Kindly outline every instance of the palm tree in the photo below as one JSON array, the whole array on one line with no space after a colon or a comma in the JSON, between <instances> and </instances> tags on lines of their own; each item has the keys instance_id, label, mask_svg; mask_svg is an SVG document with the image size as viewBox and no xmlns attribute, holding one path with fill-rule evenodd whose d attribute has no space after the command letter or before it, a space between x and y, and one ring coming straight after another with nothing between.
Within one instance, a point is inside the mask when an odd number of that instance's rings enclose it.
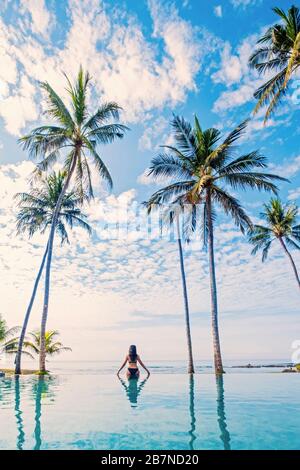
<instances>
[{"instance_id":1,"label":"palm tree","mask_svg":"<svg viewBox=\"0 0 300 470\"><path fill-rule=\"evenodd\" d=\"M262 259L263 263L267 259L268 253L273 241L278 240L285 253L289 259L299 288L300 288L300 280L295 263L287 247L288 247L300 250L300 224L296 225L296 221L298 213L298 208L294 205L283 205L279 199L271 199L269 203L264 205L264 210L260 215L267 225L255 225L249 233L249 242L255 246L251 253L255 255L260 250L262 250Z\"/></svg>"},{"instance_id":2,"label":"palm tree","mask_svg":"<svg viewBox=\"0 0 300 470\"><path fill-rule=\"evenodd\" d=\"M20 328L18 326L10 328L7 327L7 324L0 314L0 353L9 353L12 346L15 343L16 339L15 335L19 332Z\"/></svg>"},{"instance_id":3,"label":"palm tree","mask_svg":"<svg viewBox=\"0 0 300 470\"><path fill-rule=\"evenodd\" d=\"M188 374L194 374L195 371L194 366L192 346L191 330L190 321L190 316L187 285L185 270L183 249L182 242L182 236L180 224L180 216L184 217L184 213L183 209L180 204L175 205L169 204L165 210L163 216L160 220L160 224L166 223L166 225L174 226L173 225L175 221L177 236L178 246L182 286L184 304L185 314L186 333L188 350ZM145 203L149 214L154 207L150 201ZM161 207L155 207L156 210Z\"/></svg>"},{"instance_id":4,"label":"palm tree","mask_svg":"<svg viewBox=\"0 0 300 470\"><path fill-rule=\"evenodd\" d=\"M17 215L17 230L19 234L28 233L30 238L37 232L44 234L51 226L54 216L57 202L59 198L67 176L65 171L56 173L54 172L47 177L41 180L40 187L34 189L29 193L19 193L15 197L18 201L19 211ZM56 226L56 232L60 238L62 244L69 241L67 230L67 226L72 229L74 225L78 225L89 233L91 233L91 228L84 219L86 219L80 208L81 204L81 197L74 191L70 191L64 194L57 219ZM21 359L23 344L31 312L47 255L48 251L49 241L46 246L40 267L35 281L33 290L25 316L19 340L15 363L15 374L21 374Z\"/></svg>"},{"instance_id":5,"label":"palm tree","mask_svg":"<svg viewBox=\"0 0 300 470\"><path fill-rule=\"evenodd\" d=\"M68 347L63 346L63 344L59 341L57 339L60 334L57 330L50 330L45 332L46 356L55 356L67 351L72 351L72 349ZM24 342L24 347L29 355L33 358L35 354L38 355L40 354L40 331L33 331L28 334L28 338Z\"/></svg>"},{"instance_id":6,"label":"palm tree","mask_svg":"<svg viewBox=\"0 0 300 470\"><path fill-rule=\"evenodd\" d=\"M201 206L201 229L204 245L208 245L210 279L211 291L211 309L214 355L215 369L216 373L224 373L219 336L217 290L214 253L214 224L216 217L214 209L215 205L219 205L227 215L231 216L235 224L244 232L246 228L251 227L251 222L241 206L238 200L227 191L226 186L233 189L255 189L276 192L274 181L284 179L278 176L258 171L266 167L266 159L256 151L236 157L236 143L243 133L248 121L242 123L235 129L220 143L221 134L218 130L213 128L203 131L196 116L194 128L182 118L174 116L172 123L175 142L174 146L163 146L169 153L162 153L153 159L148 174L159 180L163 178L171 178L173 182L153 194L149 201L149 205L169 203L171 201L175 204ZM193 225L195 229L195 219Z\"/></svg>"},{"instance_id":7,"label":"palm tree","mask_svg":"<svg viewBox=\"0 0 300 470\"><path fill-rule=\"evenodd\" d=\"M265 117L266 122L286 92L292 77L296 75L300 67L300 12L298 7L292 6L286 14L281 8L274 8L273 10L283 22L271 26L263 36L258 41L259 48L253 53L249 60L250 67L255 68L260 74L264 74L275 71L275 75L258 89L254 95L258 102L254 112L256 113L263 105L268 105Z\"/></svg>"},{"instance_id":8,"label":"palm tree","mask_svg":"<svg viewBox=\"0 0 300 470\"><path fill-rule=\"evenodd\" d=\"M50 272L53 247L53 240L59 213L63 198L74 174L81 199L93 197L93 191L90 166L89 161L93 163L100 177L106 181L111 188L112 180L109 172L102 159L97 152L97 144L106 144L124 136L125 126L117 123L110 123L111 119L118 120L120 107L114 102L103 103L93 115L89 114L87 106L87 98L90 76L80 67L76 82L73 86L67 76L67 91L70 98L70 110L48 82L41 83L41 87L48 97L46 114L55 121L55 125L48 125L36 128L29 134L20 139L20 142L33 158L41 157L42 161L38 165L39 170L45 170L54 163L64 153L64 165L67 175L53 215L49 237L46 267L44 300L41 326L40 373L45 372L45 335L48 313L50 286Z\"/></svg>"}]
</instances>

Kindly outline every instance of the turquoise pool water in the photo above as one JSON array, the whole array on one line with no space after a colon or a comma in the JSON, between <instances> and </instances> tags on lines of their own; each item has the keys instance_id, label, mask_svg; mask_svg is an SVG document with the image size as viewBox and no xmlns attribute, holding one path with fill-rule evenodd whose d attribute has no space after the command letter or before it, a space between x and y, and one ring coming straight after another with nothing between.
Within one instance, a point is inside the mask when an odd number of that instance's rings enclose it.
<instances>
[{"instance_id":1,"label":"turquoise pool water","mask_svg":"<svg viewBox=\"0 0 300 470\"><path fill-rule=\"evenodd\" d=\"M113 374L79 373L74 372L41 379L32 376L0 379L0 449L7 449L216 449L300 449L300 374L260 373L229 373L217 381L213 374L206 373L198 374L191 380L186 374L154 374L146 381L121 381Z\"/></svg>"}]
</instances>

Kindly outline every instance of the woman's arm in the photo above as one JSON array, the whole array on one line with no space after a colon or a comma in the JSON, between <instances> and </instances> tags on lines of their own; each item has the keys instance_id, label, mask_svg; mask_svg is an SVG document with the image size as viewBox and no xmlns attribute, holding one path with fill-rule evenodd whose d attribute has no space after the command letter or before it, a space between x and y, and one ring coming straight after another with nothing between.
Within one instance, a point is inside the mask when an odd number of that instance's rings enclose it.
<instances>
[{"instance_id":1,"label":"woman's arm","mask_svg":"<svg viewBox=\"0 0 300 470\"><path fill-rule=\"evenodd\" d=\"M140 358L140 356L137 356L137 359L140 364L144 369L147 373L148 375L149 376L150 376L150 372L144 364Z\"/></svg>"},{"instance_id":2,"label":"woman's arm","mask_svg":"<svg viewBox=\"0 0 300 470\"><path fill-rule=\"evenodd\" d=\"M122 365L118 371L117 374L118 377L119 375L119 374L125 366L127 362L128 358L127 356L126 356L124 361Z\"/></svg>"}]
</instances>

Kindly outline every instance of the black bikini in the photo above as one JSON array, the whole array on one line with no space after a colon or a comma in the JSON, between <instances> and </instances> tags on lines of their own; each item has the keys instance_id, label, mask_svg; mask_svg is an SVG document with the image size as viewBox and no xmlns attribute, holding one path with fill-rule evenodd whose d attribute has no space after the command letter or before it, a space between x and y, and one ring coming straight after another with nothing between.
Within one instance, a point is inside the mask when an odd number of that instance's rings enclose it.
<instances>
[{"instance_id":1,"label":"black bikini","mask_svg":"<svg viewBox=\"0 0 300 470\"><path fill-rule=\"evenodd\" d=\"M136 378L136 377L138 373L138 369L136 368L128 368L128 370L130 374L130 378Z\"/></svg>"},{"instance_id":2,"label":"black bikini","mask_svg":"<svg viewBox=\"0 0 300 470\"><path fill-rule=\"evenodd\" d=\"M128 367L128 371L130 374L130 378L136 378L138 374L139 369L137 368L132 368ZM130 364L137 364L137 361L129 361Z\"/></svg>"}]
</instances>

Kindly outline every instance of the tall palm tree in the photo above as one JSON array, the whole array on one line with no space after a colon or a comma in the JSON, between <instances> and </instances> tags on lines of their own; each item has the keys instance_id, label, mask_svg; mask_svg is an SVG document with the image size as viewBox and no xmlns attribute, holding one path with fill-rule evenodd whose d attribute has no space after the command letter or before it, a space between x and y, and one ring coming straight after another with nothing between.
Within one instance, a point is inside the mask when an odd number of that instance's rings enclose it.
<instances>
[{"instance_id":1,"label":"tall palm tree","mask_svg":"<svg viewBox=\"0 0 300 470\"><path fill-rule=\"evenodd\" d=\"M56 173L54 172L47 177L42 179L40 186L29 193L19 193L15 197L18 201L19 211L17 215L17 230L19 234L28 233L30 238L37 232L44 234L51 226L54 216L57 202L60 197L67 176L66 171ZM91 228L84 219L86 219L80 208L81 204L81 198L75 190L65 192L56 221L56 232L60 239L62 244L69 241L67 230L67 226L72 229L74 225L79 226L91 234ZM44 267L48 251L49 241L46 246L40 267L35 281L33 290L25 316L19 340L15 363L15 374L21 374L21 358L24 340L31 312L40 280Z\"/></svg>"},{"instance_id":2,"label":"tall palm tree","mask_svg":"<svg viewBox=\"0 0 300 470\"><path fill-rule=\"evenodd\" d=\"M50 285L50 273L53 245L53 240L58 216L63 199L72 178L75 174L76 181L82 200L93 196L90 162L93 163L100 177L106 181L111 188L112 180L109 172L97 150L98 144L106 144L124 136L125 126L118 123L111 123L112 119L118 120L120 107L114 102L103 103L94 114L90 115L88 109L87 102L88 86L90 82L90 76L80 67L76 82L73 86L71 82L66 76L67 84L67 91L70 98L70 104L69 108L51 86L46 82L42 83L41 87L47 95L47 108L46 112L50 118L54 120L55 125L48 125L36 128L29 134L20 139L20 142L32 158L43 158L37 167L41 170L45 170L59 159L64 154L64 167L67 173L63 188L57 202L50 229L46 267L44 301L41 328L40 369L41 373L45 372L45 335L48 313Z\"/></svg>"},{"instance_id":3,"label":"tall palm tree","mask_svg":"<svg viewBox=\"0 0 300 470\"><path fill-rule=\"evenodd\" d=\"M214 208L217 204L227 215L231 216L235 224L244 232L246 228L251 227L251 222L241 206L238 200L227 191L226 186L233 189L255 189L276 192L277 188L273 182L284 178L258 171L266 167L266 159L256 151L237 157L236 143L243 133L248 121L242 123L220 142L221 134L218 130L213 128L203 131L196 116L194 128L182 118L174 116L172 123L173 132L175 141L174 146L163 146L168 153L162 153L152 160L148 174L159 180L163 178L171 178L173 182L153 194L149 201L150 205L169 203L191 204L197 206L201 205L201 229L204 245L208 245L210 279L211 291L211 312L215 369L216 373L224 373L223 369L218 324L218 313L217 290L214 251L214 224L216 217Z\"/></svg>"},{"instance_id":4,"label":"tall palm tree","mask_svg":"<svg viewBox=\"0 0 300 470\"><path fill-rule=\"evenodd\" d=\"M254 95L258 102L255 109L255 114L263 105L268 105L265 117L266 122L286 92L292 77L296 75L300 68L300 12L298 7L293 6L286 12L279 8L273 8L274 13L283 21L270 27L264 35L258 41L259 48L253 53L249 60L250 67L255 68L261 74L273 72L276 74L265 83L256 91Z\"/></svg>"},{"instance_id":5,"label":"tall palm tree","mask_svg":"<svg viewBox=\"0 0 300 470\"><path fill-rule=\"evenodd\" d=\"M176 227L178 247L179 254L180 268L182 283L183 298L184 302L185 316L186 332L188 351L188 374L194 374L195 370L194 365L192 345L191 329L190 322L190 316L187 285L185 271L184 256L182 242L182 231L180 225L180 217L184 218L185 214L183 209L180 204L171 204L163 209L163 213L160 219L160 223L161 225L165 224L172 227L175 223ZM162 209L161 207L156 205L154 206L151 201L145 203L149 214L153 208L158 209Z\"/></svg>"},{"instance_id":6,"label":"tall palm tree","mask_svg":"<svg viewBox=\"0 0 300 470\"><path fill-rule=\"evenodd\" d=\"M292 205L283 205L279 199L271 199L269 203L264 205L264 211L260 214L262 219L266 222L266 225L255 225L249 233L249 242L255 246L251 253L255 255L260 250L262 250L262 259L263 263L267 259L268 253L273 241L277 240L280 244L285 253L290 261L296 280L298 286L300 289L300 280L295 263L292 256L287 247L300 250L300 224L297 225L298 206Z\"/></svg>"}]
</instances>

